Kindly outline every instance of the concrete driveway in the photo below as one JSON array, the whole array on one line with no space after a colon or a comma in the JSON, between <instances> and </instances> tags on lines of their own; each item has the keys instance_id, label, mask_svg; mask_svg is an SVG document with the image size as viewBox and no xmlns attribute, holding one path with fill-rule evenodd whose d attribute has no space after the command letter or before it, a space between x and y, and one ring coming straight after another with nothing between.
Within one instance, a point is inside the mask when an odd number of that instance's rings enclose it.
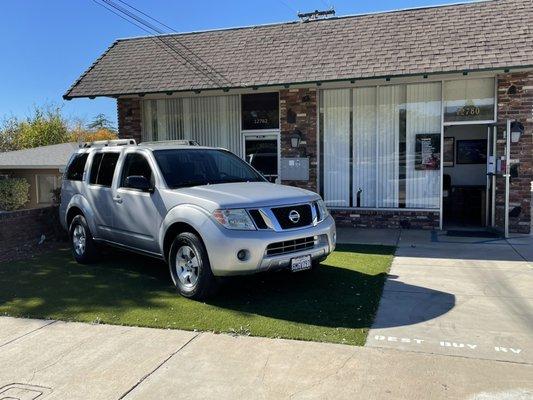
<instances>
[{"instance_id":1,"label":"concrete driveway","mask_svg":"<svg viewBox=\"0 0 533 400\"><path fill-rule=\"evenodd\" d=\"M493 360L501 360L533 364L533 254L533 236L518 236L508 240L479 238L449 237L444 232L402 231L398 238L398 247L380 304L376 319L368 337L367 346Z\"/></svg>"}]
</instances>

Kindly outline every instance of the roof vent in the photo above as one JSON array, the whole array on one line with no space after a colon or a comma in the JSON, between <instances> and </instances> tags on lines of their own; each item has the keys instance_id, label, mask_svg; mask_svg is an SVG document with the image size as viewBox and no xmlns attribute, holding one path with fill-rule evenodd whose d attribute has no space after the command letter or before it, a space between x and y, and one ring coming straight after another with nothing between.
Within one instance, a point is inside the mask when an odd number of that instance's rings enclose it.
<instances>
[{"instance_id":1,"label":"roof vent","mask_svg":"<svg viewBox=\"0 0 533 400\"><path fill-rule=\"evenodd\" d=\"M335 15L335 11L332 7L331 9L322 11L318 10L306 13L299 13L297 14L299 18L300 18L302 22L307 22L316 20L326 18L329 16L333 16Z\"/></svg>"}]
</instances>

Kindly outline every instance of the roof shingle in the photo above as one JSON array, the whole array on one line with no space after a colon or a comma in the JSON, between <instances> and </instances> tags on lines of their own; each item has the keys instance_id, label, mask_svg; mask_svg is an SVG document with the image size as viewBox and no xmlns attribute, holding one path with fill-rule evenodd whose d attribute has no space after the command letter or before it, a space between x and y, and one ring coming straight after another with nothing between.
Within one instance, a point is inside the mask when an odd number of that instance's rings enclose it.
<instances>
[{"instance_id":1,"label":"roof shingle","mask_svg":"<svg viewBox=\"0 0 533 400\"><path fill-rule=\"evenodd\" d=\"M533 0L492 0L481 2L327 19L304 23L300 22L212 31L117 40L74 84L64 96L71 97L105 96L232 87L240 87L405 75L533 66ZM201 59L215 69L208 74L201 73L191 64L199 64ZM187 56L188 62L164 45L162 40Z\"/></svg>"}]
</instances>

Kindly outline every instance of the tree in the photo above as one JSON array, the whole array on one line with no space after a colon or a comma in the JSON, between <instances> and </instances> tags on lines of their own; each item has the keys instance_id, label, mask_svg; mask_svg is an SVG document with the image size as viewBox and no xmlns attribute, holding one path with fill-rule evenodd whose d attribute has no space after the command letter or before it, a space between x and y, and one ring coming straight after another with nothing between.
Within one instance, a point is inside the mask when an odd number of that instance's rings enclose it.
<instances>
[{"instance_id":1,"label":"tree","mask_svg":"<svg viewBox=\"0 0 533 400\"><path fill-rule=\"evenodd\" d=\"M19 149L18 140L19 135L18 126L18 120L14 117L8 117L3 120L0 126L0 152L17 150Z\"/></svg>"},{"instance_id":2,"label":"tree","mask_svg":"<svg viewBox=\"0 0 533 400\"><path fill-rule=\"evenodd\" d=\"M98 130L105 129L109 131L116 131L116 130L112 123L109 119L107 119L106 115L102 113L100 113L95 116L92 122L87 125L88 130Z\"/></svg>"},{"instance_id":3,"label":"tree","mask_svg":"<svg viewBox=\"0 0 533 400\"><path fill-rule=\"evenodd\" d=\"M27 119L16 124L17 135L16 142L20 149L30 148L67 142L69 138L67 121L63 118L60 107L48 107L42 108L36 107Z\"/></svg>"}]
</instances>

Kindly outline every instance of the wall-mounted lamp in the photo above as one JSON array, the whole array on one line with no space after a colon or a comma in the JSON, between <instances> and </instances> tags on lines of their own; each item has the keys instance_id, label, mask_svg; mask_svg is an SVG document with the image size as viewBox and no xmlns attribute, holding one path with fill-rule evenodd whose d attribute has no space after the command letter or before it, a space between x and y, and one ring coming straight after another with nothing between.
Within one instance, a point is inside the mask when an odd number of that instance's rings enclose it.
<instances>
[{"instance_id":1,"label":"wall-mounted lamp","mask_svg":"<svg viewBox=\"0 0 533 400\"><path fill-rule=\"evenodd\" d=\"M302 134L300 130L297 129L296 128L290 136L291 144L292 149L293 148L298 148L300 144L302 138Z\"/></svg>"},{"instance_id":2,"label":"wall-mounted lamp","mask_svg":"<svg viewBox=\"0 0 533 400\"><path fill-rule=\"evenodd\" d=\"M521 136L524 131L524 128L523 124L517 121L513 121L511 124L511 142L515 143L519 142Z\"/></svg>"}]
</instances>

